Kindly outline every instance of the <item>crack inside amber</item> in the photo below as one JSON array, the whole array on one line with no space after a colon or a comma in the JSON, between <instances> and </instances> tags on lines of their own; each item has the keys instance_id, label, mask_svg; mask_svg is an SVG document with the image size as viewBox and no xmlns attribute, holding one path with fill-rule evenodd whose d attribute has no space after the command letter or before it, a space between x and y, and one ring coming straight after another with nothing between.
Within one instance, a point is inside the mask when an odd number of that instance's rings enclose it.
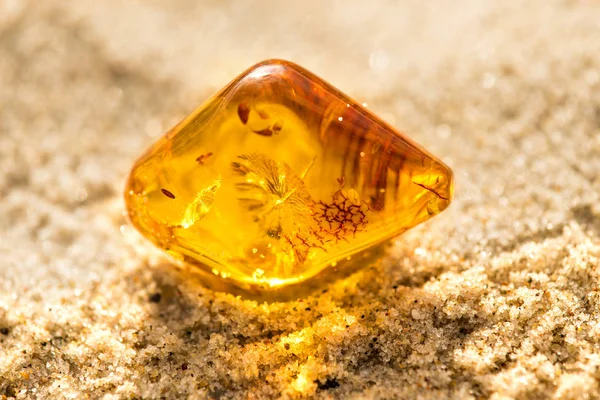
<instances>
[{"instance_id":1,"label":"crack inside amber","mask_svg":"<svg viewBox=\"0 0 600 400\"><path fill-rule=\"evenodd\" d=\"M253 66L177 125L137 161L130 174L125 197L131 221L143 235L173 255L242 287L258 286L265 289L302 282L370 247L399 234L439 213L449 205L453 190L452 172L446 165L349 98L308 71L290 62L271 60Z\"/></svg>"}]
</instances>

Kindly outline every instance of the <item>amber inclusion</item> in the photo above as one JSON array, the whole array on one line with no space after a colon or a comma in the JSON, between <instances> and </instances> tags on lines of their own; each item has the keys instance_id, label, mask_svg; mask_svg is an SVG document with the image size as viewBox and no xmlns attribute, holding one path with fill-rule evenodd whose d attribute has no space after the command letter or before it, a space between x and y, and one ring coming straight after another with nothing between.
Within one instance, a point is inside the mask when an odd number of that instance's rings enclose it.
<instances>
[{"instance_id":1,"label":"amber inclusion","mask_svg":"<svg viewBox=\"0 0 600 400\"><path fill-rule=\"evenodd\" d=\"M270 59L248 69L171 130L137 161L130 174L125 195L130 220L142 234L170 254L240 287L266 290L302 282L328 269L335 269L366 249L397 235L439 213L449 206L453 192L452 171L438 159L323 80L294 63Z\"/></svg>"}]
</instances>

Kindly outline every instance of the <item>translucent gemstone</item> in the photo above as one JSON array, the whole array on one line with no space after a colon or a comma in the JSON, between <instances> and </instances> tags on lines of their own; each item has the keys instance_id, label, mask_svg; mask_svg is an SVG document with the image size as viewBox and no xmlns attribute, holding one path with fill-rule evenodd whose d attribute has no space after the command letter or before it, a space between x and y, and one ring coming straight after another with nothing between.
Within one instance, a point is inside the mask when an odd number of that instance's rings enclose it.
<instances>
[{"instance_id":1,"label":"translucent gemstone","mask_svg":"<svg viewBox=\"0 0 600 400\"><path fill-rule=\"evenodd\" d=\"M130 220L142 234L172 255L242 288L264 290L300 283L328 269L348 268L364 250L395 236L441 212L449 205L453 192L452 171L438 159L405 136L399 133L338 90L306 70L290 62L271 59L251 67L181 122L156 143L133 165L125 195Z\"/></svg>"}]
</instances>

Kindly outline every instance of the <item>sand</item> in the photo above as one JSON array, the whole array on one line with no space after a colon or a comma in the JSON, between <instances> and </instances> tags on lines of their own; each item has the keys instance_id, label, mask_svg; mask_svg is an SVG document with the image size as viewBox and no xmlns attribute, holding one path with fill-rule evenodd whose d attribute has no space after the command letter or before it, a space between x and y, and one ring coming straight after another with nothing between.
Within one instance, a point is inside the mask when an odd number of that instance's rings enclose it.
<instances>
[{"instance_id":1,"label":"sand","mask_svg":"<svg viewBox=\"0 0 600 400\"><path fill-rule=\"evenodd\" d=\"M0 398L193 398L276 398L573 399L600 397L600 291L600 3L593 1L370 1L234 1L0 0ZM133 160L172 125L248 66L270 56L290 59L326 78L447 162L456 173L456 200L445 213L393 240L379 262L308 297L288 302L262 304L194 285L126 223L121 191Z\"/></svg>"}]
</instances>

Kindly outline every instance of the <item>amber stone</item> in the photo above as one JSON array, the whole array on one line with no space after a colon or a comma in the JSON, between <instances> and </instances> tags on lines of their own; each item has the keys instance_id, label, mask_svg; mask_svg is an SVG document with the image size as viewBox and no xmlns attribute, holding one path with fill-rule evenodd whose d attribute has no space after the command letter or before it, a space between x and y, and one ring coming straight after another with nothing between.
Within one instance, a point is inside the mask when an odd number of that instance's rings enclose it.
<instances>
[{"instance_id":1,"label":"amber stone","mask_svg":"<svg viewBox=\"0 0 600 400\"><path fill-rule=\"evenodd\" d=\"M129 178L125 195L129 215L133 224L143 235L174 256L240 287L266 290L302 282L328 269L350 268L344 265L360 263L355 256L367 249L399 234L448 208L453 194L453 174L446 165L404 135L396 131L365 108L321 79L294 63L278 60L268 60L251 67L193 112L157 142L135 163Z\"/></svg>"}]
</instances>

